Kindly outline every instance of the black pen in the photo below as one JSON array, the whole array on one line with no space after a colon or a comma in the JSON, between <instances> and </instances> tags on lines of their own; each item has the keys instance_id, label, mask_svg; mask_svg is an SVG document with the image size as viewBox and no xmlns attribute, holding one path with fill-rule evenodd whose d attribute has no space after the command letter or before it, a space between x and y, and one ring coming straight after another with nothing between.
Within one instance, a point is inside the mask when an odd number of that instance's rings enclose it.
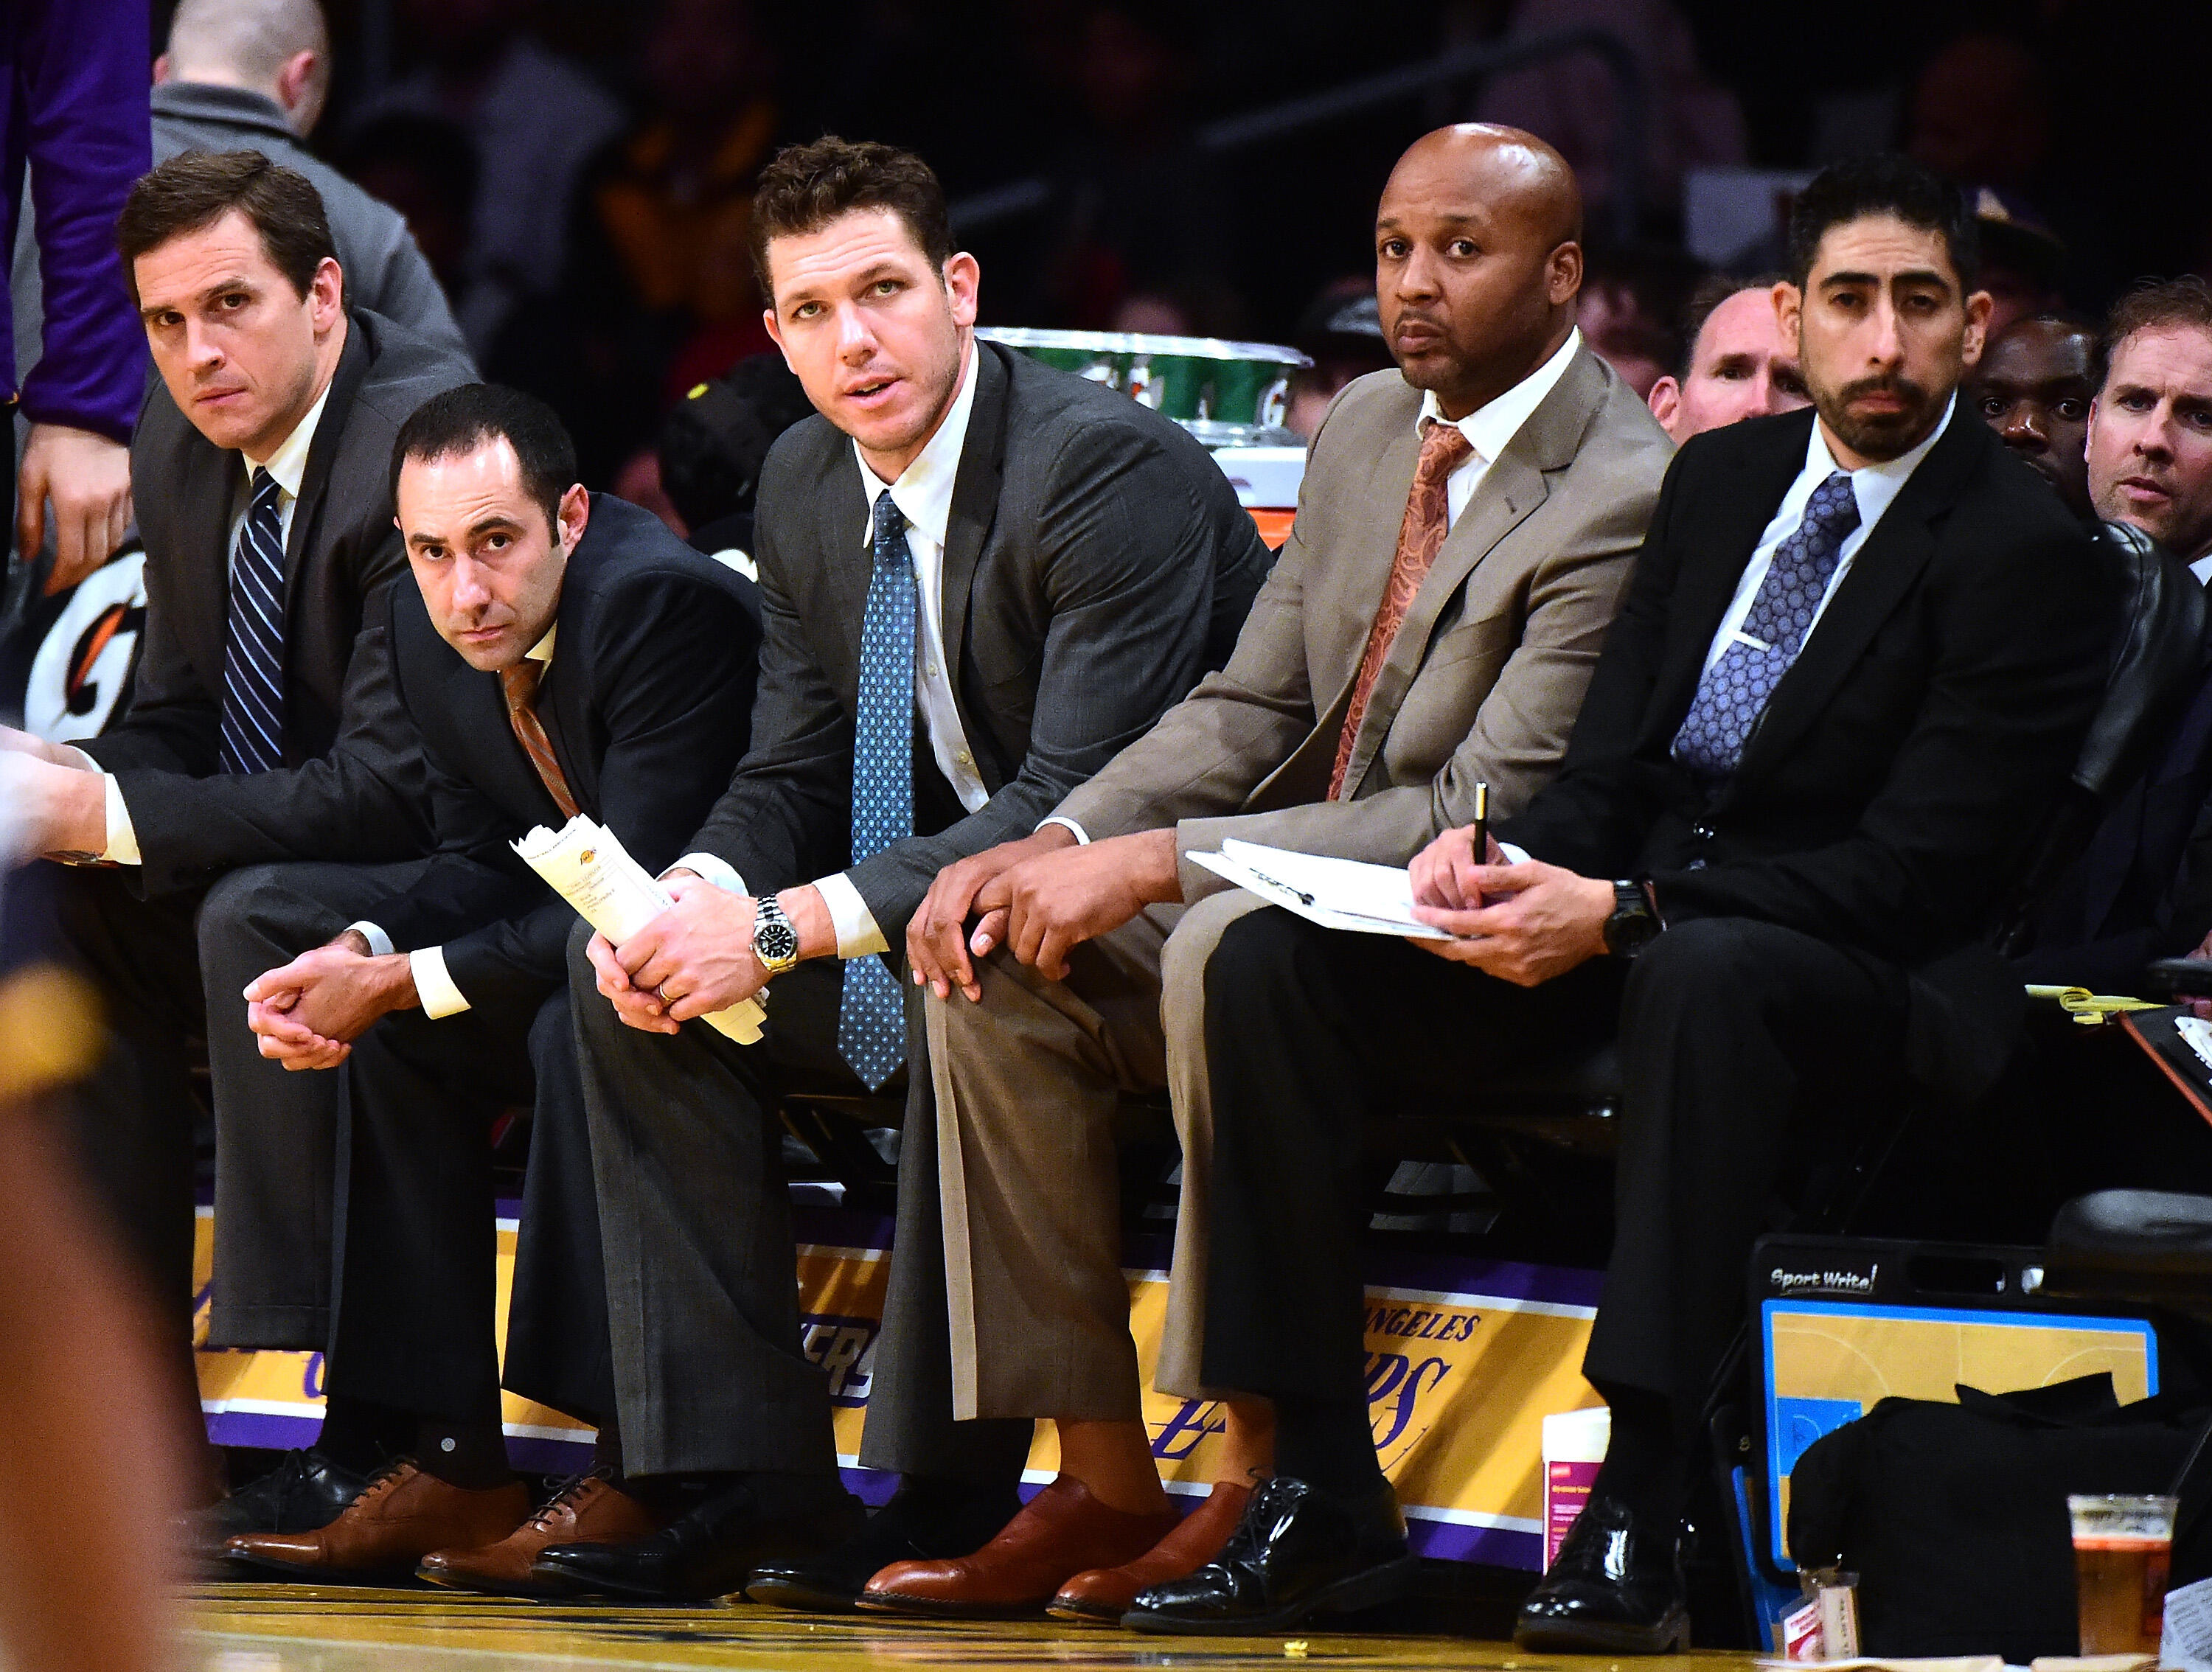
<instances>
[{"instance_id":1,"label":"black pen","mask_svg":"<svg viewBox=\"0 0 2212 1672\"><path fill-rule=\"evenodd\" d=\"M1474 802L1473 831L1474 862L1479 865L1487 864L1488 839L1487 781L1478 781L1474 787Z\"/></svg>"}]
</instances>

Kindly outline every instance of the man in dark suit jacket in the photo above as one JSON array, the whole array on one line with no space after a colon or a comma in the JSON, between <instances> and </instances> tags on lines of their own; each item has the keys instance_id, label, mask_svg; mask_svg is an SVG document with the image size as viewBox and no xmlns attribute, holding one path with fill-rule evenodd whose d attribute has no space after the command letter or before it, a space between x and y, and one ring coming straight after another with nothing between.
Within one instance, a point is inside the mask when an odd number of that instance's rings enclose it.
<instances>
[{"instance_id":1,"label":"man in dark suit jacket","mask_svg":"<svg viewBox=\"0 0 2212 1672\"><path fill-rule=\"evenodd\" d=\"M1623 1075L1615 1244L1584 1371L1612 1406L1612 1448L1583 1516L1519 1622L1524 1644L1616 1652L1666 1648L1687 1634L1674 1538L1705 1392L1741 1315L1746 1260L1773 1203L1917 1078L1965 1091L2018 1031L2020 990L1984 936L2098 701L2115 611L2080 525L1954 394L1990 305L1976 291L1972 223L1959 192L1899 158L1869 157L1832 167L1797 199L1784 329L1796 337L1815 411L1750 421L1691 440L1676 459L1557 780L1496 832L1503 854L1476 853L1471 831L1448 832L1413 862L1422 917L1462 939L1425 943L1322 931L1277 909L1251 914L1227 932L1206 974L1216 1118L1204 1380L1274 1398L1279 1474L1255 1493L1232 1559L1140 1596L1128 1622L1157 1630L1258 1630L1386 1593L1408 1559L1368 1430L1357 1232L1359 1112L1411 1096L1460 1095L1494 1070L1617 1039Z\"/></svg>"},{"instance_id":2,"label":"man in dark suit jacket","mask_svg":"<svg viewBox=\"0 0 2212 1672\"><path fill-rule=\"evenodd\" d=\"M537 1111L507 1337L507 1383L525 1396L599 1423L611 1419L599 1243L570 1028L567 968L574 913L522 863L511 842L579 813L599 822L649 869L666 865L711 806L747 739L758 638L742 575L691 550L647 512L575 486L574 447L550 409L512 390L471 384L426 402L399 433L397 505L416 579L383 595L395 699L420 733L439 848L426 860L366 869L308 861L237 870L211 891L201 920L211 1006L218 1151L216 1345L325 1349L328 1444L299 1468L233 1498L212 1520L236 1533L230 1552L279 1572L360 1578L414 1573L516 1590L555 1524L568 1539L653 1530L650 1511L622 1493L610 1429L608 1470L535 1518L504 1454L494 1299L490 1124L507 1106L534 1103ZM414 1457L397 1479L318 1526L306 1499L350 1473L346 1440L379 1432L389 1451ZM297 1258L343 1226L337 1268ZM331 832L304 824L291 834L303 856L326 849ZM245 990L252 1033L232 1006Z\"/></svg>"},{"instance_id":3,"label":"man in dark suit jacket","mask_svg":"<svg viewBox=\"0 0 2212 1672\"><path fill-rule=\"evenodd\" d=\"M775 1155L775 1075L788 1069L850 1092L908 1081L900 1223L864 1455L871 1463L992 1483L989 1490L903 1493L870 1527L896 1555L922 1541L947 1554L975 1548L1012 1514L1029 1424L1001 1425L959 1440L951 1432L928 1084L894 963L908 919L943 865L1025 831L1218 663L1264 574L1268 556L1221 473L1185 432L1123 397L973 339L976 264L952 249L938 183L919 158L883 146L827 140L786 152L762 174L752 222L769 326L820 413L786 432L768 458L755 537L766 626L752 748L678 866L676 907L617 949L595 939L576 971L578 1034L608 1256L617 1399L627 1468L717 1477L718 1495L654 1539L630 1547L553 1547L538 1566L591 1587L647 1596L710 1596L745 1584L771 1483L833 1462L827 1383L790 1328L793 1248ZM767 1038L745 1049L690 1022L767 985ZM886 1560L862 1539L847 1598Z\"/></svg>"},{"instance_id":4,"label":"man in dark suit jacket","mask_svg":"<svg viewBox=\"0 0 2212 1672\"><path fill-rule=\"evenodd\" d=\"M372 314L349 310L321 204L310 183L254 152L181 155L136 185L117 231L161 379L149 392L132 448L147 552L148 618L133 707L119 725L78 750L9 733L0 743L46 758L23 792L42 847L120 867L74 872L61 893L65 935L104 993L113 1048L81 1098L90 1167L161 1297L187 1318L192 1231L193 1045L207 1031L194 920L205 886L283 827L316 822L353 800L349 774L387 780L389 816L347 828L343 858L399 859L424 850L420 751L371 689L382 677L371 603L405 568L392 520L390 447L401 422L429 394L471 379L465 362ZM356 718L359 734L334 767L333 744Z\"/></svg>"}]
</instances>

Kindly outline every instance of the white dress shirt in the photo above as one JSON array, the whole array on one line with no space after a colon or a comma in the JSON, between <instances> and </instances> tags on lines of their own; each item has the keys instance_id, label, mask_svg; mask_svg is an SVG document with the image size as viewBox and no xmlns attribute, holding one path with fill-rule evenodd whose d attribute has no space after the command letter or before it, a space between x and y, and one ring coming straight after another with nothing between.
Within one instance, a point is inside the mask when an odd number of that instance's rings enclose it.
<instances>
[{"instance_id":1,"label":"white dress shirt","mask_svg":"<svg viewBox=\"0 0 2212 1672\"><path fill-rule=\"evenodd\" d=\"M470 1010L471 1005L451 978L440 945L409 951L410 976L424 1013L433 1020ZM349 925L349 930L360 932L368 943L372 956L389 957L397 951L386 931L373 921L360 921ZM554 656L557 623L526 654L526 659L543 664L549 670Z\"/></svg>"},{"instance_id":2,"label":"white dress shirt","mask_svg":"<svg viewBox=\"0 0 2212 1672\"><path fill-rule=\"evenodd\" d=\"M1583 341L1578 327L1572 329L1560 348L1534 372L1474 411L1457 421L1445 419L1435 392L1425 392L1415 424L1416 437L1424 436L1431 423L1454 423L1470 444L1473 452L1446 476L1448 534L1468 507L1489 468L1564 375ZM1055 824L1072 832L1079 845L1088 845L1091 837L1077 821L1054 812L1039 823L1039 830Z\"/></svg>"},{"instance_id":3,"label":"white dress shirt","mask_svg":"<svg viewBox=\"0 0 2212 1672\"><path fill-rule=\"evenodd\" d=\"M961 384L945 418L921 452L890 484L876 474L854 441L854 455L868 508L868 517L857 532L862 550L869 549L876 501L888 492L908 523L907 538L917 584L915 690L934 759L965 810L974 813L990 799L959 717L952 686L952 667L943 641L943 560L954 489L975 399L976 351L971 340L966 347ZM849 876L842 872L815 881L832 919L841 959L869 956L887 951L889 943ZM692 853L678 860L672 869L689 869L732 892L749 891L735 869L714 855Z\"/></svg>"},{"instance_id":4,"label":"white dress shirt","mask_svg":"<svg viewBox=\"0 0 2212 1672\"><path fill-rule=\"evenodd\" d=\"M229 561L234 564L240 530L250 508L252 474L255 469L265 469L277 483L281 538L287 545L312 444L330 394L328 383L301 422L265 460L242 454L248 469L236 496L229 528ZM105 775L106 843L100 857L121 865L137 865L143 859L125 801L112 775ZM80 755L88 764L90 757Z\"/></svg>"}]
</instances>

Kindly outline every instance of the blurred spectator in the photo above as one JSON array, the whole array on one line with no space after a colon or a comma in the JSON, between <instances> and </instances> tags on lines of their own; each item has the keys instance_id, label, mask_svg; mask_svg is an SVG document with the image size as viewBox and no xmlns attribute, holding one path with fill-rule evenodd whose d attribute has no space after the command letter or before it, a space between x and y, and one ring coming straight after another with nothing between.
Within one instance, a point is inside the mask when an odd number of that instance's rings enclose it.
<instances>
[{"instance_id":1,"label":"blurred spectator","mask_svg":"<svg viewBox=\"0 0 2212 1672\"><path fill-rule=\"evenodd\" d=\"M2062 313L2040 313L2017 320L1991 338L1969 381L1968 394L1981 415L2008 447L2047 479L2074 513L2086 520L2093 516L2086 453L2090 410L2096 396L2100 371L2097 328L2082 319Z\"/></svg>"},{"instance_id":2,"label":"blurred spectator","mask_svg":"<svg viewBox=\"0 0 2212 1672\"><path fill-rule=\"evenodd\" d=\"M1986 339L1991 341L2017 319L2058 309L2063 302L2057 283L2066 251L2063 243L2021 198L1984 185L1973 193L1982 256L1979 287L1994 299Z\"/></svg>"},{"instance_id":3,"label":"blurred spectator","mask_svg":"<svg viewBox=\"0 0 2212 1672\"><path fill-rule=\"evenodd\" d=\"M2016 36L1998 31L1978 30L1960 34L1936 52L1923 66L1911 94L1905 148L1912 156L1939 173L1966 185L1987 184L2004 192L2023 192L2033 184L2046 159L2050 140L2050 102L2041 70L2030 48Z\"/></svg>"},{"instance_id":4,"label":"blurred spectator","mask_svg":"<svg viewBox=\"0 0 2212 1672\"><path fill-rule=\"evenodd\" d=\"M1190 9L1167 0L1096 0L1083 9L1071 40L1073 61L1052 70L1072 82L1080 120L1066 150L1047 168L1056 186L1055 204L1039 234L1042 270L1034 282L1036 322L1082 328L1109 328L1125 299L1139 292L1173 299L1191 315L1234 311L1227 280L1234 231L1231 202L1217 165L1192 145L1189 119L1198 72L1199 41ZM1203 331L1234 330L1218 319L1193 320Z\"/></svg>"},{"instance_id":5,"label":"blurred spectator","mask_svg":"<svg viewBox=\"0 0 2212 1672\"><path fill-rule=\"evenodd\" d=\"M2212 285L2194 276L2141 286L2117 304L2105 333L2109 365L2091 415L2087 444L2090 497L2100 517L2137 526L2191 565L2200 581L2212 582Z\"/></svg>"},{"instance_id":6,"label":"blurred spectator","mask_svg":"<svg viewBox=\"0 0 2212 1672\"><path fill-rule=\"evenodd\" d=\"M1798 410L1810 403L1794 344L1782 332L1772 292L1783 276L1771 273L1744 281L1718 275L1700 283L1684 313L1683 335L1688 344L1678 374L1662 376L1646 398L1652 412L1678 446L1692 435L1753 416Z\"/></svg>"},{"instance_id":7,"label":"blurred spectator","mask_svg":"<svg viewBox=\"0 0 2212 1672\"><path fill-rule=\"evenodd\" d=\"M338 159L346 174L373 197L392 207L402 216L431 270L448 294L459 294L466 284L471 231L477 187L476 159L466 134L457 124L445 118L394 112L356 129L347 141Z\"/></svg>"},{"instance_id":8,"label":"blurred spectator","mask_svg":"<svg viewBox=\"0 0 2212 1672\"><path fill-rule=\"evenodd\" d=\"M149 165L149 123L146 106L149 15L138 0L10 0L0 8L0 211L20 220L27 177L38 221L34 243L9 224L6 246L15 264L35 259L54 310L38 331L36 362L23 368L17 356L33 344L13 339L14 308L0 324L0 410L20 411L30 426L19 469L9 480L18 551L39 551L50 503L56 526L56 560L46 581L49 593L75 583L116 550L132 517L127 445L144 390L145 348L111 234L131 182Z\"/></svg>"},{"instance_id":9,"label":"blurred spectator","mask_svg":"<svg viewBox=\"0 0 2212 1672\"><path fill-rule=\"evenodd\" d=\"M303 143L321 115L331 70L328 30L319 0L181 0L173 15L167 51L155 63L152 104L153 157L157 163L185 151L253 149L306 176L321 196L345 279L347 300L459 351L465 348L447 295L453 275L434 271L402 217L374 186L367 191L310 153ZM450 151L441 166L453 167Z\"/></svg>"},{"instance_id":10,"label":"blurred spectator","mask_svg":"<svg viewBox=\"0 0 2212 1672\"><path fill-rule=\"evenodd\" d=\"M1638 246L1608 250L1601 246L1589 250L1578 306L1578 325L1591 347L1643 398L1648 399L1656 380L1680 365L1686 346L1680 322L1702 273L1698 262L1680 251L1657 246Z\"/></svg>"},{"instance_id":11,"label":"blurred spectator","mask_svg":"<svg viewBox=\"0 0 2212 1672\"><path fill-rule=\"evenodd\" d=\"M1314 366L1293 374L1285 426L1310 442L1331 403L1345 386L1361 375L1395 366L1382 331L1373 278L1360 275L1337 280L1324 287L1308 305L1294 332L1291 344L1313 358Z\"/></svg>"},{"instance_id":12,"label":"blurred spectator","mask_svg":"<svg viewBox=\"0 0 2212 1672\"><path fill-rule=\"evenodd\" d=\"M550 290L564 271L571 206L582 168L622 131L621 106L583 71L552 53L523 30L532 0L398 0L398 37L423 52L423 65L364 105L354 118L356 129L394 112L436 116L459 123L469 136L476 155L477 189L466 260L467 283L455 302L463 331L482 360L518 299Z\"/></svg>"},{"instance_id":13,"label":"blurred spectator","mask_svg":"<svg viewBox=\"0 0 2212 1672\"><path fill-rule=\"evenodd\" d=\"M1613 35L1632 55L1644 73L1648 128L1640 147L1644 174L1638 185L1644 210L1665 217L1677 212L1684 169L1695 165L1741 163L1747 159L1744 120L1734 94L1708 81L1700 67L1689 25L1672 0L1518 0L1504 39L1517 41L1571 28L1596 27ZM1480 119L1527 129L1552 143L1573 165L1590 222L1601 227L1613 198L1616 84L1603 59L1582 52L1491 76L1477 105Z\"/></svg>"},{"instance_id":14,"label":"blurred spectator","mask_svg":"<svg viewBox=\"0 0 2212 1672\"><path fill-rule=\"evenodd\" d=\"M770 446L787 429L811 414L813 408L779 351L747 356L720 377L696 386L664 420L658 450L659 486L684 522L688 537L698 550L726 560L734 552L748 574L753 543L753 510L760 471Z\"/></svg>"}]
</instances>

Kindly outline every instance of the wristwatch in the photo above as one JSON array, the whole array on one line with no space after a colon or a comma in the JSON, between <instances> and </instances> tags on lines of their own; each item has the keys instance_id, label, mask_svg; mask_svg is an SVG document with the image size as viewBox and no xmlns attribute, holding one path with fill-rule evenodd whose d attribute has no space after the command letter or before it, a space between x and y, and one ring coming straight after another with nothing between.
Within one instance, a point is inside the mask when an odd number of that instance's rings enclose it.
<instances>
[{"instance_id":1,"label":"wristwatch","mask_svg":"<svg viewBox=\"0 0 2212 1672\"><path fill-rule=\"evenodd\" d=\"M1614 880L1615 907L1602 927L1603 941L1609 954L1632 960L1662 931L1662 924L1642 884L1635 880Z\"/></svg>"},{"instance_id":2,"label":"wristwatch","mask_svg":"<svg viewBox=\"0 0 2212 1672\"><path fill-rule=\"evenodd\" d=\"M757 897L752 944L755 956L765 971L772 976L788 970L799 963L799 940L794 927L774 895Z\"/></svg>"}]
</instances>

